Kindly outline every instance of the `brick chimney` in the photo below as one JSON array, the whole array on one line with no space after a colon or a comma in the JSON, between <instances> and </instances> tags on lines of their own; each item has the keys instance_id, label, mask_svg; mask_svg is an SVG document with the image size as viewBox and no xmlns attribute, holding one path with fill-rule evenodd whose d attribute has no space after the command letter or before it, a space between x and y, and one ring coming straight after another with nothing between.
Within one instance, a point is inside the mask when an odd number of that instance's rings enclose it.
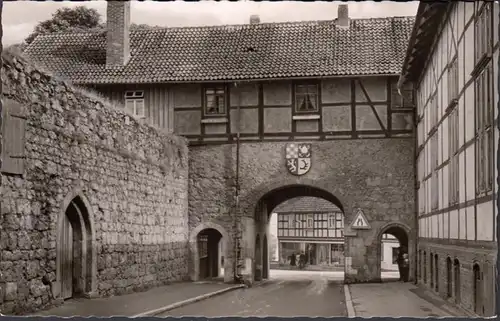
<instances>
[{"instance_id":1,"label":"brick chimney","mask_svg":"<svg viewBox=\"0 0 500 321\"><path fill-rule=\"evenodd\" d=\"M106 66L112 67L113 66L125 66L130 56L130 1L107 1L107 34L106 57Z\"/></svg>"},{"instance_id":2,"label":"brick chimney","mask_svg":"<svg viewBox=\"0 0 500 321\"><path fill-rule=\"evenodd\" d=\"M250 24L256 24L260 23L260 19L259 15L254 15L256 14L250 16Z\"/></svg>"},{"instance_id":3,"label":"brick chimney","mask_svg":"<svg viewBox=\"0 0 500 321\"><path fill-rule=\"evenodd\" d=\"M337 27L347 28L349 27L349 23L350 19L349 20L348 5L346 4L341 4L338 7Z\"/></svg>"}]
</instances>

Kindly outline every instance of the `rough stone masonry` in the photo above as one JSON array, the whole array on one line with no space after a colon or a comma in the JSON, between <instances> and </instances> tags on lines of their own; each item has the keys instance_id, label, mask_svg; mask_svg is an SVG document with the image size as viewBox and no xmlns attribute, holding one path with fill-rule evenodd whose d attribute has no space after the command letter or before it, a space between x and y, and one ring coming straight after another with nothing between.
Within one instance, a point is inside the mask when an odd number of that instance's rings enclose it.
<instances>
[{"instance_id":1,"label":"rough stone masonry","mask_svg":"<svg viewBox=\"0 0 500 321\"><path fill-rule=\"evenodd\" d=\"M0 228L0 313L26 313L60 302L57 275L57 246L60 236L60 216L65 215L64 200L74 196L82 197L90 208L85 209L91 216L95 239L90 250L96 253L95 293L98 297L142 290L188 277L188 147L183 138L167 134L137 120L99 98L75 88L32 66L22 59L11 54L3 53L2 81L4 98L4 113L23 114L24 139L7 132L3 133L5 140L10 139L9 144L20 144L23 153L21 174L10 174L8 168L2 168L2 184ZM8 146L2 150L2 158L8 157Z\"/></svg>"}]
</instances>

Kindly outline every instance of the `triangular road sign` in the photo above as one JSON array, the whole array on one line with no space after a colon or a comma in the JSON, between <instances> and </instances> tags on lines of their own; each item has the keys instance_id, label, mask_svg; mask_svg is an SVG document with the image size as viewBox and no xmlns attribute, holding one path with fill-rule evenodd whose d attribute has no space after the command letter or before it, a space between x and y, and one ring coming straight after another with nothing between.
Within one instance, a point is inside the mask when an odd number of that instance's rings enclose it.
<instances>
[{"instance_id":1,"label":"triangular road sign","mask_svg":"<svg viewBox=\"0 0 500 321\"><path fill-rule=\"evenodd\" d=\"M351 224L351 228L354 229L370 229L371 227L366 217L361 209L357 209L356 213L355 214L354 219Z\"/></svg>"}]
</instances>

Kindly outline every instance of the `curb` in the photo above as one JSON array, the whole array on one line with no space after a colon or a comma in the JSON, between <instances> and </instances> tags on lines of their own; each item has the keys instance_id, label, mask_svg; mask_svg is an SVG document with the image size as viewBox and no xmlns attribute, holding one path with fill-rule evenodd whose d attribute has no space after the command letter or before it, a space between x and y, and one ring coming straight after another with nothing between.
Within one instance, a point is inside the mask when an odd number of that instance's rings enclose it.
<instances>
[{"instance_id":1,"label":"curb","mask_svg":"<svg viewBox=\"0 0 500 321\"><path fill-rule=\"evenodd\" d=\"M246 287L242 284L234 286L209 293L192 298L177 302L157 309L148 311L132 316L132 318L140 317L153 316L177 308L209 298L221 294L234 290Z\"/></svg>"},{"instance_id":2,"label":"curb","mask_svg":"<svg viewBox=\"0 0 500 321\"><path fill-rule=\"evenodd\" d=\"M349 287L347 284L344 284L344 289L345 299L348 317L351 318L357 317L356 316L355 311L353 306L352 299Z\"/></svg>"}]
</instances>

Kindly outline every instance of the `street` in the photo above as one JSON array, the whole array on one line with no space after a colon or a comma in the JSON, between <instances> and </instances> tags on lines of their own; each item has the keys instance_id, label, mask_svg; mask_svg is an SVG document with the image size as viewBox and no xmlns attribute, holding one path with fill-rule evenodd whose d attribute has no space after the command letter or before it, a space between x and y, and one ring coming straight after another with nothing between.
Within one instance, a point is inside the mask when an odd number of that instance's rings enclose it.
<instances>
[{"instance_id":1,"label":"street","mask_svg":"<svg viewBox=\"0 0 500 321\"><path fill-rule=\"evenodd\" d=\"M230 292L160 314L158 317L175 316L202 316L209 317L232 316L280 316L284 317L301 316L307 316L311 317L318 316L324 317L337 316L346 316L345 299L342 282L342 275L336 272L288 271L271 270L270 280L256 286Z\"/></svg>"}]
</instances>

